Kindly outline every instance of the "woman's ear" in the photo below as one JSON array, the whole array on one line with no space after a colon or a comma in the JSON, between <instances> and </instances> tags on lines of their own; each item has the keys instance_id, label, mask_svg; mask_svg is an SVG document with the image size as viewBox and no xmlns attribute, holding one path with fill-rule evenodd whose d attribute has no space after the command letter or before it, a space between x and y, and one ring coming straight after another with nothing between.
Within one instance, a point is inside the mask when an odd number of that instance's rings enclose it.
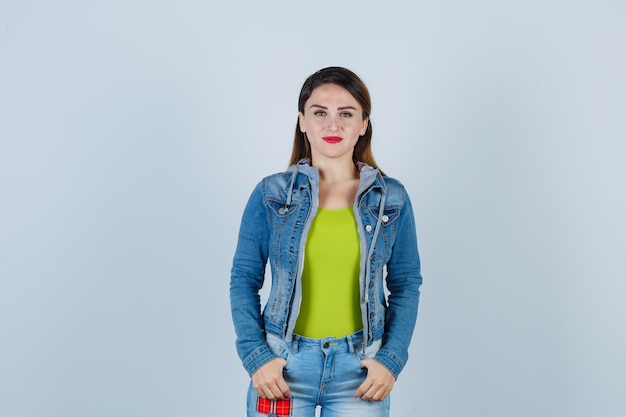
<instances>
[{"instance_id":1,"label":"woman's ear","mask_svg":"<svg viewBox=\"0 0 626 417\"><path fill-rule=\"evenodd\" d=\"M299 127L301 132L303 133L307 132L306 131L304 123L304 117L303 113L299 112L298 114L299 122Z\"/></svg>"},{"instance_id":2,"label":"woman's ear","mask_svg":"<svg viewBox=\"0 0 626 417\"><path fill-rule=\"evenodd\" d=\"M363 121L362 128L360 134L360 136L362 136L366 133L369 123L369 118L365 118Z\"/></svg>"}]
</instances>

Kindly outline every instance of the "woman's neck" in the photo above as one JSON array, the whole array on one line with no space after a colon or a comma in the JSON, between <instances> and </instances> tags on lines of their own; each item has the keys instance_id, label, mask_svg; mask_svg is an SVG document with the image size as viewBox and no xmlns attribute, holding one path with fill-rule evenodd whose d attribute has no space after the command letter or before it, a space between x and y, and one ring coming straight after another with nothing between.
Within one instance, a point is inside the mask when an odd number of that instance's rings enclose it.
<instances>
[{"instance_id":1,"label":"woman's neck","mask_svg":"<svg viewBox=\"0 0 626 417\"><path fill-rule=\"evenodd\" d=\"M359 174L355 165L350 161L350 165L344 164L337 164L333 163L329 164L315 165L320 174L320 181L319 204L319 208L336 209L348 207L353 205L359 185Z\"/></svg>"},{"instance_id":2,"label":"woman's neck","mask_svg":"<svg viewBox=\"0 0 626 417\"><path fill-rule=\"evenodd\" d=\"M338 162L324 161L326 162L317 164L313 161L313 166L319 170L320 180L330 184L358 179L359 175L355 165L350 159L349 163L336 161Z\"/></svg>"}]
</instances>

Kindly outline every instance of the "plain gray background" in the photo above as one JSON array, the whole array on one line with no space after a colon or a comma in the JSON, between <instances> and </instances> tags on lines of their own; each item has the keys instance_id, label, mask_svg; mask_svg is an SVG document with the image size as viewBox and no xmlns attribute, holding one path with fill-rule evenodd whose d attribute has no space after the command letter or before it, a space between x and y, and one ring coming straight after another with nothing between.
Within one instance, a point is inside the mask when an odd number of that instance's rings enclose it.
<instances>
[{"instance_id":1,"label":"plain gray background","mask_svg":"<svg viewBox=\"0 0 626 417\"><path fill-rule=\"evenodd\" d=\"M381 168L405 184L414 202L424 277L421 309L408 363L392 394L392 416L459 417L595 416L621 417L626 414L625 304L626 166L626 7L622 1L307 1L10 1L0 0L0 415L7 417L243 416L247 378L236 354L228 300L229 274L241 212L251 190L259 178L287 167L301 84L310 73L329 65L347 66L362 76L373 94L374 150Z\"/></svg>"}]
</instances>

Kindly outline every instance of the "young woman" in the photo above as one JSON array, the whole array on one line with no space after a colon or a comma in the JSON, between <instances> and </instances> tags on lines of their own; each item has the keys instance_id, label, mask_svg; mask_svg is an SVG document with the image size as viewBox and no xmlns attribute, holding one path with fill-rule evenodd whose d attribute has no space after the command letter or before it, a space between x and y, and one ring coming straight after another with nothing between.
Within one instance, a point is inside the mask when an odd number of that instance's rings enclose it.
<instances>
[{"instance_id":1,"label":"young woman","mask_svg":"<svg viewBox=\"0 0 626 417\"><path fill-rule=\"evenodd\" d=\"M322 417L381 417L389 415L389 394L408 357L408 348L416 321L421 277L413 212L407 192L398 181L385 176L375 163L371 149L372 129L370 118L371 102L367 88L358 76L345 68L329 67L312 74L303 84L298 103L299 111L290 166L287 171L264 178L254 190L244 211L231 276L230 291L232 315L237 336L237 351L251 379L248 395L248 417L279 416L312 417L319 405ZM271 266L272 284L268 300L261 315L259 291L263 286L267 260Z\"/></svg>"}]
</instances>

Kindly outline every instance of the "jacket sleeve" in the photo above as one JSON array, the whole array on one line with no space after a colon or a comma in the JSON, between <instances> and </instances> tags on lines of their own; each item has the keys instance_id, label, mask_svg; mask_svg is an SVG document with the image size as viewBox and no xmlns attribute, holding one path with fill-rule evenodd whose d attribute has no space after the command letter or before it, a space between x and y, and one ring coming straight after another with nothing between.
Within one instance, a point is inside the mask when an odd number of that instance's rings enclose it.
<instances>
[{"instance_id":1,"label":"jacket sleeve","mask_svg":"<svg viewBox=\"0 0 626 417\"><path fill-rule=\"evenodd\" d=\"M374 357L388 369L397 378L408 359L408 349L416 322L421 284L422 280L420 262L418 251L414 217L412 206L404 187L401 188L404 196L397 227L397 232L390 259L387 265L387 273L386 280L389 293L388 300L388 307L385 314L385 331L381 348Z\"/></svg>"},{"instance_id":2,"label":"jacket sleeve","mask_svg":"<svg viewBox=\"0 0 626 417\"><path fill-rule=\"evenodd\" d=\"M236 344L238 354L247 372L251 375L264 364L274 358L266 343L259 291L263 286L269 247L269 227L267 223L266 207L263 200L262 189L262 183L259 183L252 193L246 206L243 214L238 237L238 241L232 265L230 283L230 296L231 312L237 339Z\"/></svg>"}]
</instances>

